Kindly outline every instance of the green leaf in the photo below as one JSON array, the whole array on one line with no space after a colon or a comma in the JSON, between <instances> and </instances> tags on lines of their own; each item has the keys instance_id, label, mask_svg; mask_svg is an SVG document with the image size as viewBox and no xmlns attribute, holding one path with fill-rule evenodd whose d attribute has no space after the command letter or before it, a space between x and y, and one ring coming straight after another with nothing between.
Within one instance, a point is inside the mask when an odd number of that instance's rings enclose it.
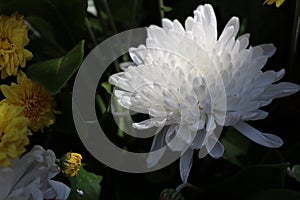
<instances>
[{"instance_id":1,"label":"green leaf","mask_svg":"<svg viewBox=\"0 0 300 200\"><path fill-rule=\"evenodd\" d=\"M56 49L54 50L57 51L62 55L63 55L66 53L65 49L63 49L57 41L55 37L55 31L53 25L49 24L47 21L42 18L38 16L30 16L25 18L28 23L29 21L29 23L37 33L38 34L40 35L38 36L42 38L49 44ZM43 47L41 44L41 48L45 49L43 48L46 48L44 46L49 46L44 44L44 45ZM53 52L56 53L57 55L57 52Z\"/></svg>"},{"instance_id":2,"label":"green leaf","mask_svg":"<svg viewBox=\"0 0 300 200\"><path fill-rule=\"evenodd\" d=\"M106 90L107 93L111 95L112 93L112 87L108 82L104 82L100 85Z\"/></svg>"},{"instance_id":3,"label":"green leaf","mask_svg":"<svg viewBox=\"0 0 300 200\"><path fill-rule=\"evenodd\" d=\"M260 191L264 190L273 189L278 189L283 188L284 182L284 178L286 174L288 166L288 163L284 163L280 164L259 165L247 167L242 170L236 174L210 187L207 194L208 195L216 196L217 195L222 196L226 196L235 199L241 199L247 195L253 194Z\"/></svg>"},{"instance_id":4,"label":"green leaf","mask_svg":"<svg viewBox=\"0 0 300 200\"><path fill-rule=\"evenodd\" d=\"M169 12L173 10L171 7L162 5L161 8L161 10L165 12Z\"/></svg>"},{"instance_id":5,"label":"green leaf","mask_svg":"<svg viewBox=\"0 0 300 200\"><path fill-rule=\"evenodd\" d=\"M98 18L88 17L87 18L92 29L98 31L102 31L103 29L100 24L99 21L99 19Z\"/></svg>"},{"instance_id":6,"label":"green leaf","mask_svg":"<svg viewBox=\"0 0 300 200\"><path fill-rule=\"evenodd\" d=\"M270 200L268 199L277 200L299 200L300 198L300 192L295 191L291 190L283 189L270 189L272 190L267 190L256 193L249 196L244 199L247 200Z\"/></svg>"},{"instance_id":7,"label":"green leaf","mask_svg":"<svg viewBox=\"0 0 300 200\"><path fill-rule=\"evenodd\" d=\"M226 134L224 134L224 136L221 141L225 148L225 151L223 157L224 159L228 160L234 164L238 165L239 166L243 166L243 164L241 160L240 161L240 157L246 155L250 147L250 141L247 140L237 133L235 130L231 129L231 130L226 132Z\"/></svg>"},{"instance_id":8,"label":"green leaf","mask_svg":"<svg viewBox=\"0 0 300 200\"><path fill-rule=\"evenodd\" d=\"M225 130L223 136L221 139L221 141L225 148L225 152L224 153L223 158L236 165L240 167L243 167L251 165L260 164L273 164L285 162L282 153L276 149L272 149L261 146L255 143L249 139L244 136L232 127L226 129Z\"/></svg>"},{"instance_id":9,"label":"green leaf","mask_svg":"<svg viewBox=\"0 0 300 200\"><path fill-rule=\"evenodd\" d=\"M292 172L294 177L299 183L300 181L300 165L295 165L294 167L293 165Z\"/></svg>"},{"instance_id":10,"label":"green leaf","mask_svg":"<svg viewBox=\"0 0 300 200\"><path fill-rule=\"evenodd\" d=\"M233 128L229 128L224 132L223 136L224 135L221 139L221 141L225 148L225 151L223 157L225 159L236 165L241 167L246 166L250 164L257 164L259 161L261 156L259 150L260 147L258 146L247 138L245 137L236 130Z\"/></svg>"},{"instance_id":11,"label":"green leaf","mask_svg":"<svg viewBox=\"0 0 300 200\"><path fill-rule=\"evenodd\" d=\"M97 93L96 96L96 107L100 109L97 110L99 110L101 115L105 113L107 109L104 101L100 94Z\"/></svg>"},{"instance_id":12,"label":"green leaf","mask_svg":"<svg viewBox=\"0 0 300 200\"><path fill-rule=\"evenodd\" d=\"M281 152L278 149L274 149L270 148L272 149L268 149L266 153L263 156L261 162L265 164L272 164L279 163L283 163L285 160Z\"/></svg>"},{"instance_id":13,"label":"green leaf","mask_svg":"<svg viewBox=\"0 0 300 200\"><path fill-rule=\"evenodd\" d=\"M70 178L71 184L71 193L69 197L70 200L84 200L99 199L101 188L100 184L102 180L102 176L97 175L93 173L91 173L87 171L82 167L79 171L77 176ZM80 191L83 191L82 195L80 195Z\"/></svg>"},{"instance_id":14,"label":"green leaf","mask_svg":"<svg viewBox=\"0 0 300 200\"><path fill-rule=\"evenodd\" d=\"M28 67L27 72L28 76L40 84L53 94L57 93L65 86L67 82L79 67L82 61L84 53L84 41L81 41L70 51L63 57L40 62L32 65Z\"/></svg>"}]
</instances>

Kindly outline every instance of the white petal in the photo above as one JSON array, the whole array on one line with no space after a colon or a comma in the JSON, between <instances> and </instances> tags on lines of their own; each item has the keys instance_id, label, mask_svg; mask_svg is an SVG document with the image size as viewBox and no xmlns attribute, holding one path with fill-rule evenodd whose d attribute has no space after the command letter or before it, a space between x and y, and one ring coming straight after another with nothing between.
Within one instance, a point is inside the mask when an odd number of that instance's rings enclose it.
<instances>
[{"instance_id":1,"label":"white petal","mask_svg":"<svg viewBox=\"0 0 300 200\"><path fill-rule=\"evenodd\" d=\"M206 132L201 130L199 131L198 131L192 143L191 148L194 149L200 149L203 145L204 140L206 135Z\"/></svg>"},{"instance_id":2,"label":"white petal","mask_svg":"<svg viewBox=\"0 0 300 200\"><path fill-rule=\"evenodd\" d=\"M15 181L19 179L23 174L27 167L28 166L24 165L26 166L19 164L19 166L21 169L17 171L12 169L13 168L3 168L5 167L0 168L0 186L1 184L0 191L0 199L6 199L13 185L15 185ZM12 164L14 167L14 161L18 160L17 158L16 160L12 160L13 163ZM20 172L21 170L21 174Z\"/></svg>"},{"instance_id":3,"label":"white petal","mask_svg":"<svg viewBox=\"0 0 300 200\"><path fill-rule=\"evenodd\" d=\"M247 48L249 44L249 40L250 34L245 34L241 35L238 39L240 43L239 46L239 51L241 51L243 49Z\"/></svg>"},{"instance_id":4,"label":"white petal","mask_svg":"<svg viewBox=\"0 0 300 200\"><path fill-rule=\"evenodd\" d=\"M155 25L150 25L149 29L148 27L147 29L148 37L146 41L147 46L149 46L149 44L147 43L152 43L147 41L149 40L155 43L161 44L159 43L166 41L166 36L167 38L166 32L161 28Z\"/></svg>"},{"instance_id":5,"label":"white petal","mask_svg":"<svg viewBox=\"0 0 300 200\"><path fill-rule=\"evenodd\" d=\"M209 132L213 131L216 127L216 126L213 115L210 115L207 122L206 131Z\"/></svg>"},{"instance_id":6,"label":"white petal","mask_svg":"<svg viewBox=\"0 0 300 200\"><path fill-rule=\"evenodd\" d=\"M244 122L240 122L234 125L235 130L236 129L245 136L255 142L261 145L272 148L276 148L281 146L283 145L283 141L277 136L272 134L266 133L262 133Z\"/></svg>"},{"instance_id":7,"label":"white petal","mask_svg":"<svg viewBox=\"0 0 300 200\"><path fill-rule=\"evenodd\" d=\"M257 110L244 114L243 113L242 119L246 121L249 120L258 120L266 118L268 116L268 112L267 112L257 109Z\"/></svg>"},{"instance_id":8,"label":"white petal","mask_svg":"<svg viewBox=\"0 0 300 200\"><path fill-rule=\"evenodd\" d=\"M68 197L71 191L71 189L63 183L56 181L51 180L50 182L49 182L55 191L56 192L56 196L55 199L64 200L66 200Z\"/></svg>"},{"instance_id":9,"label":"white petal","mask_svg":"<svg viewBox=\"0 0 300 200\"><path fill-rule=\"evenodd\" d=\"M165 97L164 99L164 103L168 109L173 110L173 109L175 110L179 108L179 103L177 98L173 91L169 89L170 90L163 90L163 96Z\"/></svg>"},{"instance_id":10,"label":"white petal","mask_svg":"<svg viewBox=\"0 0 300 200\"><path fill-rule=\"evenodd\" d=\"M160 105L154 105L149 108L149 112L148 114L153 117L156 117L167 118L168 114L164 107Z\"/></svg>"},{"instance_id":11,"label":"white petal","mask_svg":"<svg viewBox=\"0 0 300 200\"><path fill-rule=\"evenodd\" d=\"M173 138L175 133L175 129L178 127L175 125L171 125L168 129L166 133L166 137L165 137L166 139L166 143L169 143Z\"/></svg>"},{"instance_id":12,"label":"white petal","mask_svg":"<svg viewBox=\"0 0 300 200\"><path fill-rule=\"evenodd\" d=\"M227 96L227 110L231 110L235 108L236 106L241 100L242 99L240 95L236 94L232 94L232 95Z\"/></svg>"},{"instance_id":13,"label":"white petal","mask_svg":"<svg viewBox=\"0 0 300 200\"><path fill-rule=\"evenodd\" d=\"M223 144L218 141L217 140L213 148L209 151L209 155L212 157L218 159L216 158L221 158L223 156L224 152L224 148Z\"/></svg>"},{"instance_id":14,"label":"white petal","mask_svg":"<svg viewBox=\"0 0 300 200\"><path fill-rule=\"evenodd\" d=\"M227 45L226 44L231 37L232 37L235 30L233 29L235 28L231 26L223 30L222 34L220 36L218 41L223 45ZM223 48L223 46L220 47Z\"/></svg>"},{"instance_id":15,"label":"white petal","mask_svg":"<svg viewBox=\"0 0 300 200\"><path fill-rule=\"evenodd\" d=\"M24 188L24 187L22 188L18 188L20 189L15 190L12 192L11 193L8 197L5 198L5 200L16 200L20 199L20 197L23 199L27 200L31 198L31 196L30 192L28 192L24 191L28 188Z\"/></svg>"},{"instance_id":16,"label":"white petal","mask_svg":"<svg viewBox=\"0 0 300 200\"><path fill-rule=\"evenodd\" d=\"M221 55L222 51L227 45L229 41L233 38L235 38L236 35L239 30L239 22L238 18L234 17L232 17L227 24L221 34L218 40L219 44L218 49L219 47L218 55Z\"/></svg>"},{"instance_id":17,"label":"white petal","mask_svg":"<svg viewBox=\"0 0 300 200\"><path fill-rule=\"evenodd\" d=\"M183 27L179 21L178 20L174 20L173 24L173 28L177 31L181 33L184 33L185 31Z\"/></svg>"},{"instance_id":18,"label":"white petal","mask_svg":"<svg viewBox=\"0 0 300 200\"><path fill-rule=\"evenodd\" d=\"M145 50L145 46L144 45L140 45L139 48L130 48L129 50L129 54L134 63L137 65L143 64L143 61L145 56L143 55L145 51L143 50Z\"/></svg>"},{"instance_id":19,"label":"white petal","mask_svg":"<svg viewBox=\"0 0 300 200\"><path fill-rule=\"evenodd\" d=\"M137 65L133 62L123 62L119 64L120 68L124 71L125 71L131 66L135 66Z\"/></svg>"},{"instance_id":20,"label":"white petal","mask_svg":"<svg viewBox=\"0 0 300 200\"><path fill-rule=\"evenodd\" d=\"M165 125L166 121L166 119L156 118L150 118L152 119L145 120L141 122L137 123L134 123L132 124L134 128L142 130L144 129L148 129L152 127L163 127Z\"/></svg>"},{"instance_id":21,"label":"white petal","mask_svg":"<svg viewBox=\"0 0 300 200\"><path fill-rule=\"evenodd\" d=\"M189 146L192 142L192 134L189 129L188 126L189 125L179 125L179 127L176 127L175 131L172 135L172 137L169 137L169 133L167 133L167 138L166 142L167 142L169 148L174 151L182 151Z\"/></svg>"},{"instance_id":22,"label":"white petal","mask_svg":"<svg viewBox=\"0 0 300 200\"><path fill-rule=\"evenodd\" d=\"M258 87L265 87L271 84L275 81L276 77L276 72L270 70L265 72L257 78L255 82L257 88Z\"/></svg>"},{"instance_id":23,"label":"white petal","mask_svg":"<svg viewBox=\"0 0 300 200\"><path fill-rule=\"evenodd\" d=\"M270 87L266 88L264 93L260 95L260 98L265 99L270 99L279 98L283 97L288 96L297 92L300 90L300 86L296 84L287 82L279 82L281 83L271 85Z\"/></svg>"},{"instance_id":24,"label":"white petal","mask_svg":"<svg viewBox=\"0 0 300 200\"><path fill-rule=\"evenodd\" d=\"M275 82L281 79L281 77L282 79L285 74L285 69L281 69L280 71L276 72L276 77Z\"/></svg>"},{"instance_id":25,"label":"white petal","mask_svg":"<svg viewBox=\"0 0 300 200\"><path fill-rule=\"evenodd\" d=\"M162 21L162 27L168 29L172 29L173 27L173 22L170 20L166 18L163 18Z\"/></svg>"},{"instance_id":26,"label":"white petal","mask_svg":"<svg viewBox=\"0 0 300 200\"><path fill-rule=\"evenodd\" d=\"M181 181L182 179L183 183L186 183L191 169L192 168L193 158L193 154L194 150L190 148L188 148L180 158L180 164L179 162Z\"/></svg>"},{"instance_id":27,"label":"white petal","mask_svg":"<svg viewBox=\"0 0 300 200\"><path fill-rule=\"evenodd\" d=\"M267 62L267 60L268 60L266 56L262 56L255 58L255 60L253 60L251 64L252 64L253 69L257 69L260 70L264 67Z\"/></svg>"},{"instance_id":28,"label":"white petal","mask_svg":"<svg viewBox=\"0 0 300 200\"><path fill-rule=\"evenodd\" d=\"M208 153L208 151L206 147L207 146L203 146L203 147L199 149L198 157L200 158L200 159L205 157Z\"/></svg>"},{"instance_id":29,"label":"white petal","mask_svg":"<svg viewBox=\"0 0 300 200\"><path fill-rule=\"evenodd\" d=\"M263 51L263 55L269 58L269 57L273 56L276 50L276 47L272 44L263 44L259 45L260 49L261 47Z\"/></svg>"},{"instance_id":30,"label":"white petal","mask_svg":"<svg viewBox=\"0 0 300 200\"><path fill-rule=\"evenodd\" d=\"M156 165L162 157L165 151L166 150L162 148L165 146L166 146L166 140L165 142L166 132L162 131L162 132L157 133L154 137L152 144L151 149L148 156L146 160L147 166L150 168Z\"/></svg>"},{"instance_id":31,"label":"white petal","mask_svg":"<svg viewBox=\"0 0 300 200\"><path fill-rule=\"evenodd\" d=\"M227 114L225 120L225 124L223 125L227 126L231 126L235 124L241 120L242 116L243 115L237 112L230 112L228 113Z\"/></svg>"},{"instance_id":32,"label":"white petal","mask_svg":"<svg viewBox=\"0 0 300 200\"><path fill-rule=\"evenodd\" d=\"M235 17L232 17L228 22L225 27L224 30L230 27L233 27L234 31L232 35L234 37L235 37L239 30L239 18Z\"/></svg>"},{"instance_id":33,"label":"white petal","mask_svg":"<svg viewBox=\"0 0 300 200\"><path fill-rule=\"evenodd\" d=\"M185 29L191 31L194 25L194 21L192 17L188 17L185 22Z\"/></svg>"}]
</instances>

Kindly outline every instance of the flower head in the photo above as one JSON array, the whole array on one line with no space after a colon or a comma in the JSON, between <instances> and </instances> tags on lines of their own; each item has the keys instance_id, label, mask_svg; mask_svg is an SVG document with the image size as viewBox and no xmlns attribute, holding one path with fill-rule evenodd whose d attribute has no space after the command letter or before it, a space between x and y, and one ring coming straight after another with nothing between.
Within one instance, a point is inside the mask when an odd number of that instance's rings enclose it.
<instances>
[{"instance_id":1,"label":"flower head","mask_svg":"<svg viewBox=\"0 0 300 200\"><path fill-rule=\"evenodd\" d=\"M26 151L25 146L29 144L29 140L27 136L28 134L28 130L29 120L22 115L23 107L8 105L7 103L1 102L0 105L0 166L5 167L10 166L10 159L15 158L19 156Z\"/></svg>"},{"instance_id":2,"label":"flower head","mask_svg":"<svg viewBox=\"0 0 300 200\"><path fill-rule=\"evenodd\" d=\"M199 157L204 157L207 153L216 158L223 156L224 146L217 140L223 126L233 126L244 135L259 144L269 147L279 147L283 143L280 138L272 134L262 133L243 121L264 119L269 114L259 108L269 104L273 99L287 96L299 91L300 87L296 84L284 82L274 84L284 76L284 70L263 72L262 70L268 59L275 53L275 47L271 44L266 44L255 46L249 46L249 33L236 37L239 30L239 21L238 17L232 17L227 24L219 37L217 33L217 22L215 14L211 5L207 4L198 7L194 12L194 17L187 18L183 27L178 20L163 19L162 27L150 26L147 31L146 44L129 50L133 63L122 72L112 75L109 79L110 83L118 87L114 93L122 107L141 113L148 114L151 118L132 125L137 129L147 129L155 127L165 130L156 134L151 150L159 149L166 144L171 150L183 152L180 161L180 171L182 180L186 182L191 168L194 149L199 149ZM150 167L155 165L162 156L151 152L148 158Z\"/></svg>"},{"instance_id":3,"label":"flower head","mask_svg":"<svg viewBox=\"0 0 300 200\"><path fill-rule=\"evenodd\" d=\"M1 78L3 79L9 76L13 75L17 75L18 66L25 67L26 61L32 59L32 53L24 48L29 42L27 34L28 30L28 26L24 23L23 16L17 13L13 13L11 16L7 16L3 15L0 16L0 64Z\"/></svg>"},{"instance_id":4,"label":"flower head","mask_svg":"<svg viewBox=\"0 0 300 200\"><path fill-rule=\"evenodd\" d=\"M53 98L48 91L38 84L27 77L24 73L20 71L17 77L17 84L13 83L9 86L5 85L1 85L0 88L6 99L2 100L11 105L15 105L23 107L23 115L29 119L30 123L29 127L32 131L36 132L40 130L43 131L44 127L48 127L55 123L55 114L60 113L54 109L55 103Z\"/></svg>"},{"instance_id":5,"label":"flower head","mask_svg":"<svg viewBox=\"0 0 300 200\"><path fill-rule=\"evenodd\" d=\"M61 163L62 173L69 177L71 177L76 176L81 167L81 163L82 157L80 154L76 153L69 152L63 156L61 160Z\"/></svg>"},{"instance_id":6,"label":"flower head","mask_svg":"<svg viewBox=\"0 0 300 200\"><path fill-rule=\"evenodd\" d=\"M56 157L53 151L42 149L44 148L36 144L31 151L25 154L20 158L13 159L12 164L10 168L0 168L0 199L6 199L10 200L15 199L22 199L26 200L33 199L67 199L70 193L70 188L60 182L52 180L51 179L58 174L60 170L58 166L55 162L56 161Z\"/></svg>"},{"instance_id":7,"label":"flower head","mask_svg":"<svg viewBox=\"0 0 300 200\"><path fill-rule=\"evenodd\" d=\"M286 0L265 0L264 4L268 3L266 4L270 5L274 3L276 4L276 7L282 6L280 5Z\"/></svg>"}]
</instances>

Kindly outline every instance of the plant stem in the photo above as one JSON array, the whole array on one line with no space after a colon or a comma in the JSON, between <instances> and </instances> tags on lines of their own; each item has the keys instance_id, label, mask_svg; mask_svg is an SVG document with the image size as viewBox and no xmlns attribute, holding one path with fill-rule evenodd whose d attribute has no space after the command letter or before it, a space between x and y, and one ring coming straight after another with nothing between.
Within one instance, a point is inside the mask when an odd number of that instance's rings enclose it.
<instances>
[{"instance_id":1,"label":"plant stem","mask_svg":"<svg viewBox=\"0 0 300 200\"><path fill-rule=\"evenodd\" d=\"M118 33L117 30L113 17L108 4L107 1L108 0L103 0L103 2L104 8L108 16L110 25L112 29L113 33L113 34L117 34ZM119 64L118 60L115 60L113 63L114 66L116 71L118 72L120 71L119 68Z\"/></svg>"},{"instance_id":2,"label":"plant stem","mask_svg":"<svg viewBox=\"0 0 300 200\"><path fill-rule=\"evenodd\" d=\"M99 3L99 0L93 0L95 8L96 8L97 12L97 16L99 20L99 23L103 30L104 29L105 29L103 22L103 19L102 19L100 7L101 7Z\"/></svg>"},{"instance_id":3,"label":"plant stem","mask_svg":"<svg viewBox=\"0 0 300 200\"><path fill-rule=\"evenodd\" d=\"M114 34L117 34L117 29L113 19L113 17L110 10L109 6L107 2L107 0L103 0L103 2L104 8L108 16L110 25Z\"/></svg>"},{"instance_id":4,"label":"plant stem","mask_svg":"<svg viewBox=\"0 0 300 200\"><path fill-rule=\"evenodd\" d=\"M130 28L133 28L135 19L136 19L137 11L139 3L139 0L134 0L132 12L130 24Z\"/></svg>"},{"instance_id":5,"label":"plant stem","mask_svg":"<svg viewBox=\"0 0 300 200\"><path fill-rule=\"evenodd\" d=\"M94 48L97 44L96 36L95 35L87 18L86 16L85 21L85 25L91 38L91 40L94 46Z\"/></svg>"},{"instance_id":6,"label":"plant stem","mask_svg":"<svg viewBox=\"0 0 300 200\"><path fill-rule=\"evenodd\" d=\"M164 4L163 0L159 0L159 4L160 18L163 19L164 17L164 10L162 9L164 5Z\"/></svg>"}]
</instances>

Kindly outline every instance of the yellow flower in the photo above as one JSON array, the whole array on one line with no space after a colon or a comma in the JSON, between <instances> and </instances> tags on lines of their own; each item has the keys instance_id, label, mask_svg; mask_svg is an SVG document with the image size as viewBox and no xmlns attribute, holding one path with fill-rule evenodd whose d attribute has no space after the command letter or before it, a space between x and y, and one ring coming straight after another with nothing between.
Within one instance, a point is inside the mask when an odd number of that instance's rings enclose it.
<instances>
[{"instance_id":1,"label":"yellow flower","mask_svg":"<svg viewBox=\"0 0 300 200\"><path fill-rule=\"evenodd\" d=\"M4 102L0 102L0 166L6 167L10 165L10 159L15 158L25 152L25 145L29 144L29 140L27 136L28 134L28 130L29 120L22 115L23 108L19 106L15 106L9 105Z\"/></svg>"},{"instance_id":2,"label":"yellow flower","mask_svg":"<svg viewBox=\"0 0 300 200\"><path fill-rule=\"evenodd\" d=\"M280 5L286 0L265 0L264 4L268 3L266 4L270 5L274 3L276 3L276 7L282 6Z\"/></svg>"},{"instance_id":3,"label":"yellow flower","mask_svg":"<svg viewBox=\"0 0 300 200\"><path fill-rule=\"evenodd\" d=\"M48 91L35 82L30 79L28 79L26 75L21 71L17 74L17 84L12 82L11 86L5 85L1 85L0 88L2 92L6 99L2 100L6 102L11 105L15 105L20 106L24 108L23 115L29 119L30 123L29 128L34 132L41 131L43 132L45 126L48 127L55 123L55 114L59 114L61 112L54 110L55 103L53 98Z\"/></svg>"},{"instance_id":4,"label":"yellow flower","mask_svg":"<svg viewBox=\"0 0 300 200\"><path fill-rule=\"evenodd\" d=\"M18 66L25 67L26 61L32 58L32 53L24 48L29 42L29 39L27 35L28 27L23 20L23 16L17 13L14 13L10 16L0 15L0 64L1 78L3 79L9 76L13 75L17 75Z\"/></svg>"},{"instance_id":5,"label":"yellow flower","mask_svg":"<svg viewBox=\"0 0 300 200\"><path fill-rule=\"evenodd\" d=\"M80 154L76 153L69 152L63 156L61 160L61 163L62 173L69 177L71 177L76 176L79 170L80 170L82 157Z\"/></svg>"}]
</instances>

